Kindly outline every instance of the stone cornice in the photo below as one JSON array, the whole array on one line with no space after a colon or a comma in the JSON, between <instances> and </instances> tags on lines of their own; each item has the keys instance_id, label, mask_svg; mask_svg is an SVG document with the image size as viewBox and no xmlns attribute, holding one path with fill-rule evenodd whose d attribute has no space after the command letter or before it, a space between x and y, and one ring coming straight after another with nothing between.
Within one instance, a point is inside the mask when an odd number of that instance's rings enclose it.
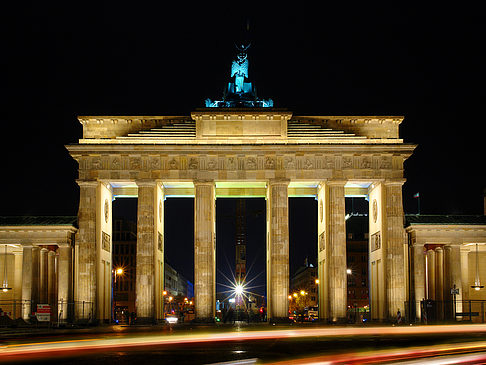
<instances>
[{"instance_id":1,"label":"stone cornice","mask_svg":"<svg viewBox=\"0 0 486 365\"><path fill-rule=\"evenodd\" d=\"M334 154L353 153L400 153L411 154L417 146L413 144L394 143L380 144L342 144L334 145L292 144L288 143L284 144L267 144L235 145L207 144L190 145L182 144L170 145L172 144L142 144L138 145L122 144L115 146L110 143L101 143L97 144L73 144L64 146L73 155L77 154L81 155L106 153L111 154L119 154L162 153L223 153L234 154L245 153L247 154L272 151L276 153L290 153L301 152L304 150L309 153L330 153Z\"/></svg>"}]
</instances>

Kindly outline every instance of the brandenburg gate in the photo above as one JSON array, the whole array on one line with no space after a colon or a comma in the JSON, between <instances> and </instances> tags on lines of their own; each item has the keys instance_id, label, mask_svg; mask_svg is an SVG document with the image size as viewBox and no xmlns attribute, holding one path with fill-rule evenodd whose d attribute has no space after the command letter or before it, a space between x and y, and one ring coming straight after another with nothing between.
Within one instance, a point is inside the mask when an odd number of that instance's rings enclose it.
<instances>
[{"instance_id":1,"label":"brandenburg gate","mask_svg":"<svg viewBox=\"0 0 486 365\"><path fill-rule=\"evenodd\" d=\"M164 262L164 199L173 196L194 196L194 282L196 318L201 321L213 321L215 314L215 222L215 199L227 197L266 197L267 318L276 320L288 317L289 271L288 197L313 196L318 200L318 230L317 234L320 317L335 322L345 319L347 291L346 262L345 196L365 196L369 198L370 272L370 303L373 319L389 319L395 316L398 309L404 310L404 303L407 299L407 246L402 205L403 165L416 146L407 144L399 137L399 126L404 118L392 116L294 116L289 110L273 108L273 102L257 99L246 80L248 63L246 57L233 62L232 75L236 80L229 84L225 100L217 102L206 100L206 108L197 109L188 116L84 116L78 118L83 127L83 138L76 144L66 146L73 158L78 162L80 197L75 251L74 294L76 302L94 303L94 318L103 321L111 319L112 251L112 202L114 198L138 197L136 268L136 303L137 319L141 321L155 321L162 318L162 301ZM77 312L77 320L86 320L87 313Z\"/></svg>"}]
</instances>

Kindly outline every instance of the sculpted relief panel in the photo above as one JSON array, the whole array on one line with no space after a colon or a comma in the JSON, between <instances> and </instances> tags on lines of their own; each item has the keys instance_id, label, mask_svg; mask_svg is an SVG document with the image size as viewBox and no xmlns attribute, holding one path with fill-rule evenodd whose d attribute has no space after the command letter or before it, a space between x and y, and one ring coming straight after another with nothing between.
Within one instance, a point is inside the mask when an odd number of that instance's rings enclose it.
<instances>
[{"instance_id":1,"label":"sculpted relief panel","mask_svg":"<svg viewBox=\"0 0 486 365\"><path fill-rule=\"evenodd\" d=\"M98 178L111 179L136 178L142 176L153 178L178 178L190 179L199 177L219 179L244 178L246 173L257 173L258 177L269 178L278 177L308 179L340 177L349 178L401 178L403 174L403 162L406 157L401 155L367 154L333 154L287 153L277 154L273 153L251 154L180 154L160 155L140 153L136 155L110 154L94 156L78 156L80 179L94 179Z\"/></svg>"}]
</instances>

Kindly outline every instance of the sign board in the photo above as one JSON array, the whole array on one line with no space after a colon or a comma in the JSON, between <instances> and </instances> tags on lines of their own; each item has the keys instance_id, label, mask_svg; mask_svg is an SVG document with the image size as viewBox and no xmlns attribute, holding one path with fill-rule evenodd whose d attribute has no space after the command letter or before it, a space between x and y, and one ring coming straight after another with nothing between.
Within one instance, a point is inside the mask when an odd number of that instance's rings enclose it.
<instances>
[{"instance_id":1,"label":"sign board","mask_svg":"<svg viewBox=\"0 0 486 365\"><path fill-rule=\"evenodd\" d=\"M50 321L51 317L51 308L49 304L37 304L37 306L36 317L39 322L46 322Z\"/></svg>"},{"instance_id":2,"label":"sign board","mask_svg":"<svg viewBox=\"0 0 486 365\"><path fill-rule=\"evenodd\" d=\"M456 289L451 289L451 295L455 295L453 294L458 295L459 293L459 289L458 288Z\"/></svg>"}]
</instances>

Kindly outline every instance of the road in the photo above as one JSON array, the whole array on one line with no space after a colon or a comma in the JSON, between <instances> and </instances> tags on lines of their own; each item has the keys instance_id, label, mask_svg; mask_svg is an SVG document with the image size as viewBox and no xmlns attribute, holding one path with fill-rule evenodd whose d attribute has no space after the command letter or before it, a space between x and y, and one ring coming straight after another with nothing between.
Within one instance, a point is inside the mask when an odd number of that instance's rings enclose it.
<instances>
[{"instance_id":1,"label":"road","mask_svg":"<svg viewBox=\"0 0 486 365\"><path fill-rule=\"evenodd\" d=\"M225 327L193 326L170 327L164 326L129 328L118 326L109 328L78 331L54 332L32 336L0 336L0 363L21 362L43 364L106 364L129 365L162 363L167 364L211 364L224 362L296 364L317 363L342 364L346 363L421 362L454 359L452 363L458 363L467 358L467 363L486 363L486 325L388 326L353 327L323 326L272 326L264 325L252 326L239 325Z\"/></svg>"}]
</instances>

